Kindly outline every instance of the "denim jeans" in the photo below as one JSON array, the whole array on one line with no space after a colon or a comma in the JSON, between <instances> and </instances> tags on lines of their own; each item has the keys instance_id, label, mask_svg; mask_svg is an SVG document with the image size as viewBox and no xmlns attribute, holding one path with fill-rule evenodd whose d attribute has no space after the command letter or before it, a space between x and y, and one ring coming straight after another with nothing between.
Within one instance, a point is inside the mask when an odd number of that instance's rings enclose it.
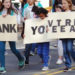
<instances>
[{"instance_id":1,"label":"denim jeans","mask_svg":"<svg viewBox=\"0 0 75 75\"><path fill-rule=\"evenodd\" d=\"M73 49L73 39L65 39L63 40L62 41L63 45L64 55L66 61L65 62L65 66L69 68L71 67L71 60L70 56L72 56L72 57L75 62L75 51Z\"/></svg>"},{"instance_id":2,"label":"denim jeans","mask_svg":"<svg viewBox=\"0 0 75 75\"><path fill-rule=\"evenodd\" d=\"M47 43L39 43L38 46L37 52L38 54L42 59L44 63L43 66L48 66L49 54L49 42L45 42Z\"/></svg>"},{"instance_id":3,"label":"denim jeans","mask_svg":"<svg viewBox=\"0 0 75 75\"><path fill-rule=\"evenodd\" d=\"M30 51L32 47L32 44L26 44L25 50L25 54L24 54L27 62L29 62Z\"/></svg>"},{"instance_id":4,"label":"denim jeans","mask_svg":"<svg viewBox=\"0 0 75 75\"><path fill-rule=\"evenodd\" d=\"M0 42L0 61L1 67L5 67L5 46L6 42L2 42L4 41ZM20 53L16 48L15 42L9 42L9 43L11 50L15 55L18 59L20 61L24 59L21 55Z\"/></svg>"},{"instance_id":5,"label":"denim jeans","mask_svg":"<svg viewBox=\"0 0 75 75\"><path fill-rule=\"evenodd\" d=\"M32 44L31 52L32 50L33 54L35 52L35 48L37 48L37 43L36 43Z\"/></svg>"}]
</instances>

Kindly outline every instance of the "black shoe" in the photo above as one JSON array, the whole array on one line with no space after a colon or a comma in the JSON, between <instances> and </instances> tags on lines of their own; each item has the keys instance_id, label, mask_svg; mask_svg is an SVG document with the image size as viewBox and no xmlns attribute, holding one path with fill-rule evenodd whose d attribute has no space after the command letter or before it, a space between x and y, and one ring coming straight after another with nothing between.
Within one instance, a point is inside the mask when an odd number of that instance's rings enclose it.
<instances>
[{"instance_id":1,"label":"black shoe","mask_svg":"<svg viewBox=\"0 0 75 75\"><path fill-rule=\"evenodd\" d=\"M72 71L71 70L71 68L66 67L65 69L64 67L64 72Z\"/></svg>"}]
</instances>

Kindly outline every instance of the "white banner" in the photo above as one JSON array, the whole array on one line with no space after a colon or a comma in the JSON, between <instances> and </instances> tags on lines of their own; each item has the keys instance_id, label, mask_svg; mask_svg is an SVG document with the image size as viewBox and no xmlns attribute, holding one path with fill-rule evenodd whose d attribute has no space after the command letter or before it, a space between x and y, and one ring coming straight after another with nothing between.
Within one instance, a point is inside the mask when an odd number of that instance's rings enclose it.
<instances>
[{"instance_id":1,"label":"white banner","mask_svg":"<svg viewBox=\"0 0 75 75\"><path fill-rule=\"evenodd\" d=\"M47 18L43 20L39 19L30 19L25 21L25 35L24 33L25 37L24 40L24 44L33 43L47 42L50 40L47 40L46 27L47 22Z\"/></svg>"},{"instance_id":2,"label":"white banner","mask_svg":"<svg viewBox=\"0 0 75 75\"><path fill-rule=\"evenodd\" d=\"M49 28L48 26L49 32L47 34L47 38L50 39L57 39L70 38L75 38L75 12L59 12L57 13L50 13L48 22Z\"/></svg>"},{"instance_id":3,"label":"white banner","mask_svg":"<svg viewBox=\"0 0 75 75\"><path fill-rule=\"evenodd\" d=\"M75 38L75 15L74 17L75 13L75 12L61 12L57 13L49 13L48 17L43 20L39 19L32 19L26 20L25 25L25 33L24 44L31 43L37 43L44 42L53 41L53 39L57 39L68 38ZM48 30L48 32L45 31Z\"/></svg>"},{"instance_id":4,"label":"white banner","mask_svg":"<svg viewBox=\"0 0 75 75\"><path fill-rule=\"evenodd\" d=\"M0 41L17 41L17 23L16 16L8 16L4 17L0 16Z\"/></svg>"}]
</instances>

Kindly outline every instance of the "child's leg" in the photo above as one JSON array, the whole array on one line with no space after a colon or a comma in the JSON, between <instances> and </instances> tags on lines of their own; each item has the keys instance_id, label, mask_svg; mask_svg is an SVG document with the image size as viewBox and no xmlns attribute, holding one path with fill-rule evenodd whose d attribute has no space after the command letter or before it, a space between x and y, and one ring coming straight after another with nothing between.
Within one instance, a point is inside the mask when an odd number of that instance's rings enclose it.
<instances>
[{"instance_id":1,"label":"child's leg","mask_svg":"<svg viewBox=\"0 0 75 75\"><path fill-rule=\"evenodd\" d=\"M5 69L5 42L0 42L0 59L1 67L4 67Z\"/></svg>"},{"instance_id":2,"label":"child's leg","mask_svg":"<svg viewBox=\"0 0 75 75\"><path fill-rule=\"evenodd\" d=\"M63 49L62 40L58 40L58 52L59 58L61 56L62 58L63 54Z\"/></svg>"},{"instance_id":3,"label":"child's leg","mask_svg":"<svg viewBox=\"0 0 75 75\"><path fill-rule=\"evenodd\" d=\"M16 46L15 42L9 42L10 47L12 52L16 55L19 61L25 60L24 59L20 53L16 48Z\"/></svg>"},{"instance_id":4,"label":"child's leg","mask_svg":"<svg viewBox=\"0 0 75 75\"><path fill-rule=\"evenodd\" d=\"M37 45L35 42L34 44L32 44L31 52L32 51L34 54L35 50L35 49Z\"/></svg>"},{"instance_id":5,"label":"child's leg","mask_svg":"<svg viewBox=\"0 0 75 75\"><path fill-rule=\"evenodd\" d=\"M63 42L62 40L63 44L64 55L66 62L65 60L65 65L67 68L71 68L71 61L68 49L68 40L63 40Z\"/></svg>"},{"instance_id":6,"label":"child's leg","mask_svg":"<svg viewBox=\"0 0 75 75\"><path fill-rule=\"evenodd\" d=\"M30 53L31 56L34 56L35 55L35 51L37 44L35 43L33 43L32 46Z\"/></svg>"},{"instance_id":7,"label":"child's leg","mask_svg":"<svg viewBox=\"0 0 75 75\"><path fill-rule=\"evenodd\" d=\"M49 54L49 43L47 42L48 43L43 43L43 59L44 63L43 66L48 67Z\"/></svg>"},{"instance_id":8,"label":"child's leg","mask_svg":"<svg viewBox=\"0 0 75 75\"><path fill-rule=\"evenodd\" d=\"M24 59L24 58L16 48L15 42L9 42L10 47L12 52L16 55L19 61L19 68L22 68L23 67L25 62Z\"/></svg>"},{"instance_id":9,"label":"child's leg","mask_svg":"<svg viewBox=\"0 0 75 75\"><path fill-rule=\"evenodd\" d=\"M62 40L58 40L58 56L59 56L57 61L56 64L62 64L63 62L63 49Z\"/></svg>"},{"instance_id":10,"label":"child's leg","mask_svg":"<svg viewBox=\"0 0 75 75\"><path fill-rule=\"evenodd\" d=\"M71 55L74 61L75 61L75 52L73 48L73 39L69 40L68 41L68 48L69 52Z\"/></svg>"},{"instance_id":11,"label":"child's leg","mask_svg":"<svg viewBox=\"0 0 75 75\"><path fill-rule=\"evenodd\" d=\"M32 45L33 44L26 44L25 53L26 60L25 63L28 64L29 64L29 60L30 52Z\"/></svg>"},{"instance_id":12,"label":"child's leg","mask_svg":"<svg viewBox=\"0 0 75 75\"><path fill-rule=\"evenodd\" d=\"M42 44L40 42L38 45L37 53L40 57L42 59L43 58L42 53Z\"/></svg>"}]
</instances>

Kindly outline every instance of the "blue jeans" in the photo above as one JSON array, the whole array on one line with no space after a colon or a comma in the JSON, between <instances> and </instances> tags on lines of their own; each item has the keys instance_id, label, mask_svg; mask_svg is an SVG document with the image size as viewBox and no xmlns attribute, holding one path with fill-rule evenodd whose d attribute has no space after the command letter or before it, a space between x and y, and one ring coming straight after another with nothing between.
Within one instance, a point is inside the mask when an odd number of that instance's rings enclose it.
<instances>
[{"instance_id":1,"label":"blue jeans","mask_svg":"<svg viewBox=\"0 0 75 75\"><path fill-rule=\"evenodd\" d=\"M32 44L26 44L25 50L25 54L24 54L27 62L29 62L30 51L32 47Z\"/></svg>"},{"instance_id":2,"label":"blue jeans","mask_svg":"<svg viewBox=\"0 0 75 75\"><path fill-rule=\"evenodd\" d=\"M70 56L72 56L72 57L75 62L75 51L73 49L73 39L65 39L63 40L62 41L63 45L64 55L66 61L65 62L65 66L69 68L71 68L71 60Z\"/></svg>"},{"instance_id":3,"label":"blue jeans","mask_svg":"<svg viewBox=\"0 0 75 75\"><path fill-rule=\"evenodd\" d=\"M25 57L27 62L29 62L30 51L35 52L35 48L37 47L37 44L26 44L25 53Z\"/></svg>"},{"instance_id":4,"label":"blue jeans","mask_svg":"<svg viewBox=\"0 0 75 75\"><path fill-rule=\"evenodd\" d=\"M4 41L0 42L0 59L1 67L5 67L5 43L7 42L2 42ZM16 55L19 61L22 61L24 59L16 48L15 42L9 42L10 47L12 52Z\"/></svg>"},{"instance_id":5,"label":"blue jeans","mask_svg":"<svg viewBox=\"0 0 75 75\"><path fill-rule=\"evenodd\" d=\"M36 43L32 44L31 52L32 50L33 54L35 52L35 48L37 48L37 43Z\"/></svg>"},{"instance_id":6,"label":"blue jeans","mask_svg":"<svg viewBox=\"0 0 75 75\"><path fill-rule=\"evenodd\" d=\"M38 46L37 52L40 57L41 57L44 63L43 66L48 66L49 54L49 43L47 42L45 43L39 43Z\"/></svg>"}]
</instances>

